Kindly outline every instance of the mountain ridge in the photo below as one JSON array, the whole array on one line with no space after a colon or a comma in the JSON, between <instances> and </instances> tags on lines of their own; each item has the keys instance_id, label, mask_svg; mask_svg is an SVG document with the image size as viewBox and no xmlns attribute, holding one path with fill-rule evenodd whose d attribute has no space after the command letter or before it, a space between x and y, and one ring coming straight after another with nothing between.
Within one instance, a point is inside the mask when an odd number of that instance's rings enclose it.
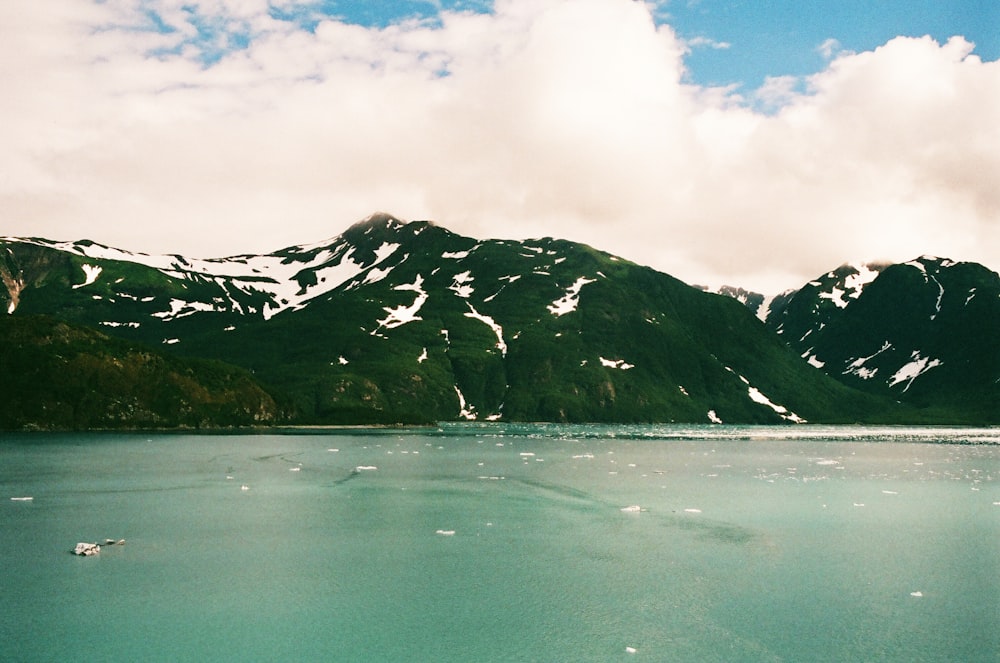
<instances>
[{"instance_id":1,"label":"mountain ridge","mask_svg":"<svg viewBox=\"0 0 1000 663\"><path fill-rule=\"evenodd\" d=\"M285 423L409 423L459 419L636 422L728 422L732 423L948 421L949 414L894 403L891 393L878 394L845 384L815 369L739 302L694 288L668 275L581 244L558 239L482 240L461 236L428 221L403 222L388 214L374 214L326 241L288 247L263 255L240 255L210 260L130 253L86 241L61 243L38 239L0 238L0 301L11 317L46 315L154 347L175 357L221 361L248 370L285 408ZM794 297L776 307L771 299L769 310L786 310Z\"/></svg>"}]
</instances>

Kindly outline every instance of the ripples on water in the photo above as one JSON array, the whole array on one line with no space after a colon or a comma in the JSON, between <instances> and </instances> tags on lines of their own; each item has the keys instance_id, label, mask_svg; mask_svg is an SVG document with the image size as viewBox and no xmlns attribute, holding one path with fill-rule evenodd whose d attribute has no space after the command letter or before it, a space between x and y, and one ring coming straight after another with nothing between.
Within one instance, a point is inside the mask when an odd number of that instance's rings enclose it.
<instances>
[{"instance_id":1,"label":"ripples on water","mask_svg":"<svg viewBox=\"0 0 1000 663\"><path fill-rule=\"evenodd\" d=\"M0 439L0 533L7 551L0 603L0 653L5 661L41 661L73 657L136 660L539 661L695 661L1000 660L1000 436L997 429L889 427L578 426L492 423L409 429L288 430L256 435L10 435ZM126 538L89 559L67 553L78 541Z\"/></svg>"}]
</instances>

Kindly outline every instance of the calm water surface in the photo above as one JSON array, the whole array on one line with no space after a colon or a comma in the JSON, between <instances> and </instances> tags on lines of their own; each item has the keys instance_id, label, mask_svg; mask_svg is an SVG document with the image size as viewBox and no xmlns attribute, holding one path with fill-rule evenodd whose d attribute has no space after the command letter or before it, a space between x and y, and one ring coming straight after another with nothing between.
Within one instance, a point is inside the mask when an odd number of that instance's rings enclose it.
<instances>
[{"instance_id":1,"label":"calm water surface","mask_svg":"<svg viewBox=\"0 0 1000 663\"><path fill-rule=\"evenodd\" d=\"M0 536L5 551L0 592L0 660L49 661L87 658L157 661L1000 661L1000 430L977 429L514 426L497 424L422 430L301 431L264 435L5 435L0 438ZM69 554L77 541L128 540L87 559Z\"/></svg>"}]
</instances>

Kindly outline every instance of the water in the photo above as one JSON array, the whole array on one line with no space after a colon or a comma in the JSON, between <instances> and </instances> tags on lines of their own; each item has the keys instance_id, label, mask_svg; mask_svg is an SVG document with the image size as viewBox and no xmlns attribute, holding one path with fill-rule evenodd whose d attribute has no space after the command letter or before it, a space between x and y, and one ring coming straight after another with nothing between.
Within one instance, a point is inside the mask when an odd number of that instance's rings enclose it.
<instances>
[{"instance_id":1,"label":"water","mask_svg":"<svg viewBox=\"0 0 1000 663\"><path fill-rule=\"evenodd\" d=\"M0 574L0 658L7 661L50 661L92 657L152 661L1000 661L1000 432L995 429L534 426L497 424L418 430L303 431L269 435L4 435L0 440L0 535L6 554ZM68 554L77 542L109 538L128 540L88 558Z\"/></svg>"}]
</instances>

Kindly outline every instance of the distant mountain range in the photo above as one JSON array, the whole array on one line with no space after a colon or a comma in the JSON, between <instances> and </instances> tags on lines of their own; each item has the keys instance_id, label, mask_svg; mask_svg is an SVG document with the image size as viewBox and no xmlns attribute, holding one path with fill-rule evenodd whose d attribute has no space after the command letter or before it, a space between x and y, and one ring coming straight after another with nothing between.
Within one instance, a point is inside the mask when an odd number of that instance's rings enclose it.
<instances>
[{"instance_id":1,"label":"distant mountain range","mask_svg":"<svg viewBox=\"0 0 1000 663\"><path fill-rule=\"evenodd\" d=\"M740 299L807 361L847 386L909 403L928 413L936 411L959 421L999 421L1000 415L1000 276L981 265L925 256L900 264L845 265L819 277L799 289L768 300L755 293L725 292Z\"/></svg>"},{"instance_id":2,"label":"distant mountain range","mask_svg":"<svg viewBox=\"0 0 1000 663\"><path fill-rule=\"evenodd\" d=\"M0 238L0 303L8 313L0 327L0 370L4 371L0 428L29 428L427 423L443 420L778 423L783 422L997 423L1000 391L1000 349L995 337L1000 315L1000 277L981 266L924 258L900 265L839 268L793 292L772 298L731 288L718 295L584 245L550 238L524 241L475 240L423 221L408 223L377 213L328 241L257 255L208 260L131 253L87 241L59 242L35 238ZM141 357L157 370L123 370Z\"/></svg>"}]
</instances>

